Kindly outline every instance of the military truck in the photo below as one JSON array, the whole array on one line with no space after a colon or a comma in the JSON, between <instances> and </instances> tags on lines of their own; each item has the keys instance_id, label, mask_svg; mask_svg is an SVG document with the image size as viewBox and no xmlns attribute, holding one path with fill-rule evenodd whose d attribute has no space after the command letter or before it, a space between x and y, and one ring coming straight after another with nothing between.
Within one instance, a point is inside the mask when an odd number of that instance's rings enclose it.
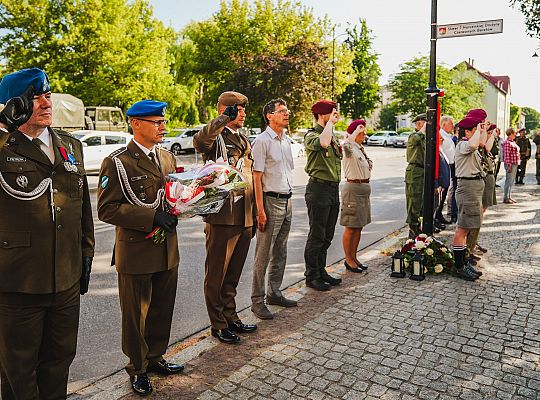
<instances>
[{"instance_id":1,"label":"military truck","mask_svg":"<svg viewBox=\"0 0 540 400\"><path fill-rule=\"evenodd\" d=\"M52 127L55 128L69 131L80 130L121 131L127 131L127 124L121 109L117 107L101 106L89 106L85 107L82 101L74 96L68 94L52 93L53 111L53 120Z\"/></svg>"}]
</instances>

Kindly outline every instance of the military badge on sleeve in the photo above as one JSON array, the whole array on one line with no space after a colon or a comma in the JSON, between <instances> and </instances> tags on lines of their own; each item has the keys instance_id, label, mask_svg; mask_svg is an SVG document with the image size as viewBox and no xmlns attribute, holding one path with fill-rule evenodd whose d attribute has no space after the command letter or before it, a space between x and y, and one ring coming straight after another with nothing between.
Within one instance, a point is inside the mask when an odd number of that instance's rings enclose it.
<instances>
[{"instance_id":1,"label":"military badge on sleeve","mask_svg":"<svg viewBox=\"0 0 540 400\"><path fill-rule=\"evenodd\" d=\"M104 189L106 188L109 182L109 177L105 175L103 177L102 175L101 182L101 188Z\"/></svg>"}]
</instances>

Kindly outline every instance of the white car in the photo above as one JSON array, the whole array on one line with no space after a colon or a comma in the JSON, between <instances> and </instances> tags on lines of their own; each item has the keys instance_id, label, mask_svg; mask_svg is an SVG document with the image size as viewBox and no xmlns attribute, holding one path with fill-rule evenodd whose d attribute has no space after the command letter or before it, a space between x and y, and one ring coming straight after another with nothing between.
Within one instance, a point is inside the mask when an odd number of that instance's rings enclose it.
<instances>
[{"instance_id":1,"label":"white car","mask_svg":"<svg viewBox=\"0 0 540 400\"><path fill-rule=\"evenodd\" d=\"M395 138L398 134L394 131L380 131L376 132L367 139L367 145L381 145L384 147L393 145Z\"/></svg>"},{"instance_id":2,"label":"white car","mask_svg":"<svg viewBox=\"0 0 540 400\"><path fill-rule=\"evenodd\" d=\"M71 132L72 135L81 141L83 145L84 167L87 173L92 173L99 172L103 159L118 149L127 145L132 138L131 134L124 132L101 131L91 130L80 130Z\"/></svg>"},{"instance_id":3,"label":"white car","mask_svg":"<svg viewBox=\"0 0 540 400\"><path fill-rule=\"evenodd\" d=\"M193 144L193 136L201 129L195 128L185 129L173 130L171 136L164 136L163 139L162 146L176 155L180 155L182 151L194 149Z\"/></svg>"}]
</instances>

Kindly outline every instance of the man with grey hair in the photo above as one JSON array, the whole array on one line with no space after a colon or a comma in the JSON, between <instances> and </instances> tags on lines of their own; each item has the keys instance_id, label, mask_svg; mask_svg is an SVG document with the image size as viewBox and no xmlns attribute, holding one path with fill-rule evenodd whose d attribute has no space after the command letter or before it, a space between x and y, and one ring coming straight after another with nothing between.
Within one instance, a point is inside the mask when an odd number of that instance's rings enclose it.
<instances>
[{"instance_id":1,"label":"man with grey hair","mask_svg":"<svg viewBox=\"0 0 540 400\"><path fill-rule=\"evenodd\" d=\"M284 129L288 126L290 112L287 107L286 102L282 99L275 99L268 102L263 109L263 118L268 125L265 131L258 136L254 143L252 152L254 160L253 172L254 184L254 191L257 209L257 241L253 272L252 297L252 312L261 319L272 319L273 316L264 303L265 291L265 276L268 267L268 289L266 293L266 303L286 307L293 307L297 305L296 301L284 297L280 290L283 278L287 255L287 244L292 218L292 171L294 167L291 146Z\"/></svg>"},{"instance_id":2,"label":"man with grey hair","mask_svg":"<svg viewBox=\"0 0 540 400\"><path fill-rule=\"evenodd\" d=\"M443 139L440 149L448 161L450 167L451 185L451 189L442 191L440 194L440 201L435 213L435 221L436 225L454 223L457 219L457 206L455 196L455 192L457 184L457 179L455 173L455 144L452 138L454 127L453 117L444 115L440 120L440 135ZM442 214L442 212L447 195L450 190L451 195L448 198L448 202L450 203L451 217L450 221L445 220Z\"/></svg>"}]
</instances>

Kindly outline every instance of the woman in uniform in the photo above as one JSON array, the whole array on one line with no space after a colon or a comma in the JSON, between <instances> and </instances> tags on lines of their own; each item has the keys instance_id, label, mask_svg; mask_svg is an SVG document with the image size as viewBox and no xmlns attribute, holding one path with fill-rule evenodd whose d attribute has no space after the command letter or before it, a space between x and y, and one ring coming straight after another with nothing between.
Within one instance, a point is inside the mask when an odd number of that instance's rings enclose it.
<instances>
[{"instance_id":1,"label":"woman in uniform","mask_svg":"<svg viewBox=\"0 0 540 400\"><path fill-rule=\"evenodd\" d=\"M347 129L349 135L343 146L343 169L346 180L341 193L341 213L340 224L345 227L342 240L345 256L345 266L348 271L358 273L368 268L357 260L357 253L363 227L371 222L371 211L370 200L371 188L369 183L372 166L372 162L367 156L362 144L366 136L364 120L359 119L352 122Z\"/></svg>"},{"instance_id":2,"label":"woman in uniform","mask_svg":"<svg viewBox=\"0 0 540 400\"><path fill-rule=\"evenodd\" d=\"M456 175L458 182L456 193L456 199L458 210L458 217L455 234L453 240L453 251L457 276L463 279L471 281L478 279L481 273L468 263L466 263L465 258L467 237L472 230L480 228L482 221L482 200L485 184L484 179L483 157L477 148L486 144L487 138L486 123L478 115L474 114L466 117L458 123L459 130L455 158Z\"/></svg>"}]
</instances>

